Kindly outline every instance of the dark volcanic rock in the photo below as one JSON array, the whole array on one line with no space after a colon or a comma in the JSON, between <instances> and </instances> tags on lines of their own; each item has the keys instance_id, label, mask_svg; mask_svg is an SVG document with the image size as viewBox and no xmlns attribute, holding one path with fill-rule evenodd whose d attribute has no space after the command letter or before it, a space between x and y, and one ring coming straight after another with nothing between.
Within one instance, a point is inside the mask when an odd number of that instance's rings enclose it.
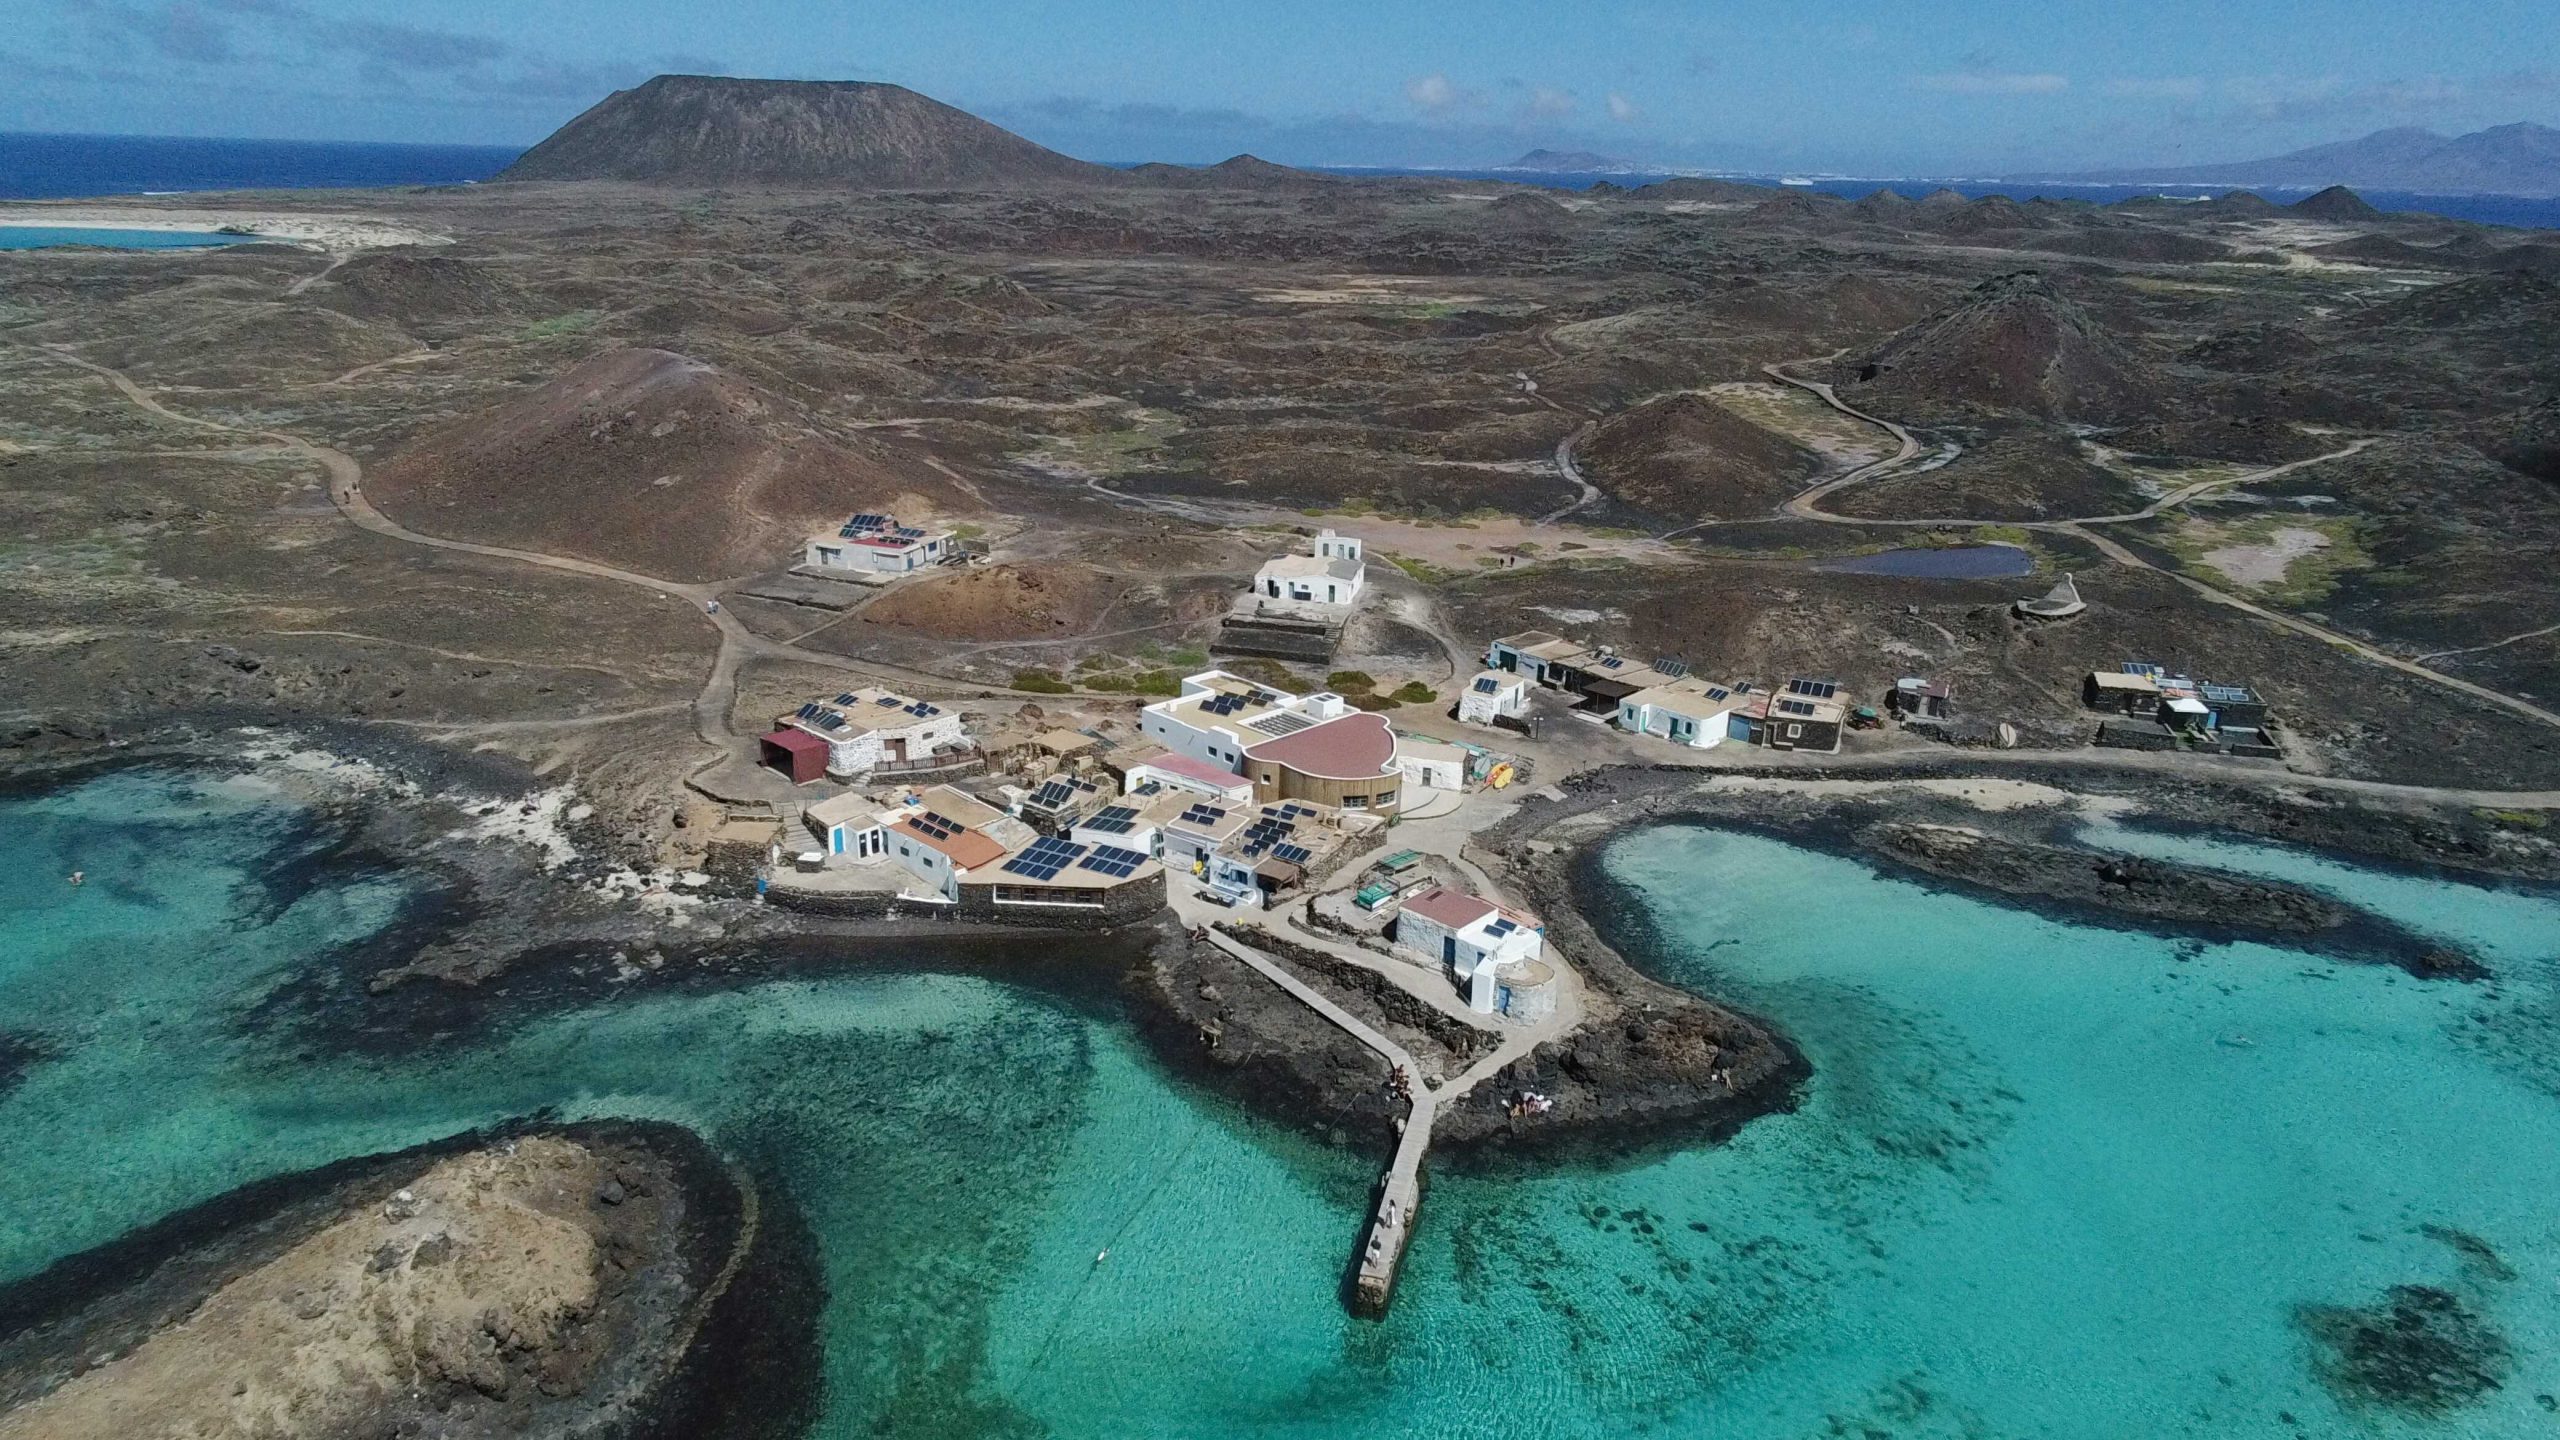
<instances>
[{"instance_id":1,"label":"dark volcanic rock","mask_svg":"<svg viewBox=\"0 0 2560 1440\"><path fill-rule=\"evenodd\" d=\"M2425 1285L2392 1286L2377 1303L2365 1307L2305 1306L2297 1319L2320 1346L2317 1368L2324 1383L2350 1408L2375 1408L2436 1420L2502 1387L2515 1365L2510 1343L2453 1293Z\"/></svg>"},{"instance_id":2,"label":"dark volcanic rock","mask_svg":"<svg viewBox=\"0 0 2560 1440\"><path fill-rule=\"evenodd\" d=\"M2364 912L2299 887L2174 865L2150 859L2024 841L1968 828L1926 824L1883 824L1861 834L1861 846L1872 854L1970 887L2145 920L2233 933L2283 937L2316 937L2381 923ZM2399 964L2419 978L2482 979L2489 973L2476 960L2451 950L2396 937Z\"/></svg>"},{"instance_id":3,"label":"dark volcanic rock","mask_svg":"<svg viewBox=\"0 0 2560 1440\"><path fill-rule=\"evenodd\" d=\"M1049 150L971 115L895 85L847 81L788 81L661 75L633 89L616 92L525 153L497 178L527 181L617 180L704 186L743 184L842 186L887 189L1069 183L1093 185L1123 184L1119 172Z\"/></svg>"},{"instance_id":4,"label":"dark volcanic rock","mask_svg":"<svg viewBox=\"0 0 2560 1440\"><path fill-rule=\"evenodd\" d=\"M1822 458L1698 394L1680 393L1639 405L1603 420L1580 447L1578 457L1598 488L1635 511L1668 520L1765 515L1822 469Z\"/></svg>"},{"instance_id":5,"label":"dark volcanic rock","mask_svg":"<svg viewBox=\"0 0 2560 1440\"><path fill-rule=\"evenodd\" d=\"M2336 221L2353 221L2376 220L2384 218L2384 213L2367 203L2353 190L2343 185L2333 185L2287 207L2295 213L2317 219Z\"/></svg>"},{"instance_id":6,"label":"dark volcanic rock","mask_svg":"<svg viewBox=\"0 0 2560 1440\"><path fill-rule=\"evenodd\" d=\"M2144 362L2042 274L2030 271L2001 276L1983 283L1954 305L1900 332L1865 358L1842 366L1841 381L1863 403L1881 403L1917 414L1972 410L2022 412L2046 418L2130 422L2156 413L2164 386Z\"/></svg>"},{"instance_id":7,"label":"dark volcanic rock","mask_svg":"<svg viewBox=\"0 0 2560 1440\"><path fill-rule=\"evenodd\" d=\"M22 1082L31 1069L52 1057L53 1051L40 1035L20 1032L0 1032L0 1098L4 1098Z\"/></svg>"}]
</instances>

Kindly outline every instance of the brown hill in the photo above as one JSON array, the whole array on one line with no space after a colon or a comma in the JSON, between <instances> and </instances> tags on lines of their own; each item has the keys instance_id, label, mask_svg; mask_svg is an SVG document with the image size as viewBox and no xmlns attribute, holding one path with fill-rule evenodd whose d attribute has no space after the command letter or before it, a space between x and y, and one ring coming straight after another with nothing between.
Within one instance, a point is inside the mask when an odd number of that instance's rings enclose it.
<instances>
[{"instance_id":1,"label":"brown hill","mask_svg":"<svg viewBox=\"0 0 2560 1440\"><path fill-rule=\"evenodd\" d=\"M2154 412L2162 387L2148 366L2038 272L2020 272L1987 280L1954 305L1902 330L1864 360L1843 367L1843 387L1862 401L1921 416L1966 410L2021 412L2051 418L2129 422Z\"/></svg>"},{"instance_id":2,"label":"brown hill","mask_svg":"<svg viewBox=\"0 0 2560 1440\"><path fill-rule=\"evenodd\" d=\"M2560 397L2502 417L2481 427L2478 442L2481 448L2512 470L2560 485Z\"/></svg>"},{"instance_id":3,"label":"brown hill","mask_svg":"<svg viewBox=\"0 0 2560 1440\"><path fill-rule=\"evenodd\" d=\"M1344 177L1280 165L1249 154L1240 154L1212 165L1194 166L1152 162L1131 167L1125 174L1135 181L1156 187L1261 190L1300 190L1353 183Z\"/></svg>"},{"instance_id":4,"label":"brown hill","mask_svg":"<svg viewBox=\"0 0 2560 1440\"><path fill-rule=\"evenodd\" d=\"M368 478L367 493L393 518L427 533L581 557L679 581L704 581L777 568L796 559L799 542L814 529L858 510L952 511L948 488L937 479L918 480L883 454L823 438L786 403L688 357L660 350L624 349L591 358L551 382L414 443Z\"/></svg>"},{"instance_id":5,"label":"brown hill","mask_svg":"<svg viewBox=\"0 0 2560 1440\"><path fill-rule=\"evenodd\" d=\"M364 252L336 266L310 288L309 298L342 313L370 320L384 320L410 330L447 321L507 314L519 308L525 298L507 282L475 262L405 247Z\"/></svg>"},{"instance_id":6,"label":"brown hill","mask_svg":"<svg viewBox=\"0 0 2560 1440\"><path fill-rule=\"evenodd\" d=\"M1766 515L1823 469L1821 457L1695 393L1682 393L1647 402L1603 421L1578 450L1579 464L1594 485L1630 508L1667 521Z\"/></svg>"},{"instance_id":7,"label":"brown hill","mask_svg":"<svg viewBox=\"0 0 2560 1440\"><path fill-rule=\"evenodd\" d=\"M2024 248L2082 257L2152 263L2203 263L2229 259L2233 253L2229 247L2207 238L2148 227L2112 226L2080 229L2029 239Z\"/></svg>"},{"instance_id":8,"label":"brown hill","mask_svg":"<svg viewBox=\"0 0 2560 1440\"><path fill-rule=\"evenodd\" d=\"M528 151L497 178L520 181L616 180L679 185L846 186L883 189L1125 183L1120 172L1046 149L974 116L895 85L844 81L787 81L660 75L631 90L616 92Z\"/></svg>"},{"instance_id":9,"label":"brown hill","mask_svg":"<svg viewBox=\"0 0 2560 1440\"><path fill-rule=\"evenodd\" d=\"M2546 346L2555 326L2560 326L2560 282L2522 270L2509 270L2429 287L2379 306L2355 312L2345 323L2355 329L2413 329L2440 335L2453 332L2486 338L2510 338L2519 344Z\"/></svg>"}]
</instances>

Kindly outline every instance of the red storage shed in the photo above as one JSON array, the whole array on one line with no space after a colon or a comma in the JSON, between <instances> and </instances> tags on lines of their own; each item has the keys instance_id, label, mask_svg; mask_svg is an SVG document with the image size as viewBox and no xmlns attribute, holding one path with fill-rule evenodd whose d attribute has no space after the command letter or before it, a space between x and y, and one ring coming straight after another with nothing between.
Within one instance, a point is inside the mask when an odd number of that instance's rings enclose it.
<instances>
[{"instance_id":1,"label":"red storage shed","mask_svg":"<svg viewBox=\"0 0 2560 1440\"><path fill-rule=\"evenodd\" d=\"M786 727L777 729L761 738L762 763L784 774L796 784L810 783L824 778L830 749L827 742L812 734L793 728Z\"/></svg>"}]
</instances>

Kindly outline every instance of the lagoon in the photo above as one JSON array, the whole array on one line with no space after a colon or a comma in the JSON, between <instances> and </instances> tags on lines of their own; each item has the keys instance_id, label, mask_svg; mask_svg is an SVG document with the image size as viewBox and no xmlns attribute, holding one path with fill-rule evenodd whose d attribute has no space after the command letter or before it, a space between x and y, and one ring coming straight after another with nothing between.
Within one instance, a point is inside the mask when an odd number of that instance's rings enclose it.
<instances>
[{"instance_id":1,"label":"lagoon","mask_svg":"<svg viewBox=\"0 0 2560 1440\"><path fill-rule=\"evenodd\" d=\"M253 1178L539 1111L688 1123L792 1197L811 1225L827 1284L825 1434L1480 1436L2094 1435L2549 1434L2536 1394L2560 1388L2560 904L2230 844L2211 858L2339 888L2471 947L2501 973L2492 987L2449 986L2263 946L2205 946L2063 923L1881 877L1855 862L1757 837L1675 825L1631 832L1590 863L1606 922L1657 973L1766 1013L1800 1040L1816 1069L1800 1110L1754 1123L1732 1144L1504 1174L1438 1171L1392 1315L1376 1326L1344 1316L1336 1290L1373 1164L1257 1123L1165 1074L1118 1016L1107 985L1029 989L963 970L916 973L864 961L753 982L608 983L446 1033L346 1039L367 1004L339 956L422 903L406 874L337 856L326 827L255 783L134 769L0 802L0 1024L44 1056L0 1084L0 1281ZM2332 1393L2298 1315L2415 1281L2447 1287L2508 1340L2507 1387L2427 1421ZM2449 1235L2477 1237L2508 1280ZM2110 844L2186 844L2126 831Z\"/></svg>"},{"instance_id":2,"label":"lagoon","mask_svg":"<svg viewBox=\"0 0 2560 1440\"><path fill-rule=\"evenodd\" d=\"M58 227L23 225L0 225L0 251L40 249L76 246L138 250L198 249L257 243L270 237L197 231L92 227Z\"/></svg>"}]
</instances>

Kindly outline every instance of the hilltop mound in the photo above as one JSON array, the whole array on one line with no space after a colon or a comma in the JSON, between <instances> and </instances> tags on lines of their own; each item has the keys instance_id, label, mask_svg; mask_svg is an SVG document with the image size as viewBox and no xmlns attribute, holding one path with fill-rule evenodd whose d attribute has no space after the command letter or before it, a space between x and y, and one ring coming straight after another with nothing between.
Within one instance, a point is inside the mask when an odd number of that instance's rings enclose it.
<instances>
[{"instance_id":1,"label":"hilltop mound","mask_svg":"<svg viewBox=\"0 0 2560 1440\"><path fill-rule=\"evenodd\" d=\"M1768 199L1773 192L1773 187L1734 181L1689 177L1680 177L1647 184L1626 192L1626 198L1647 201L1674 201L1740 203L1755 203Z\"/></svg>"},{"instance_id":2,"label":"hilltop mound","mask_svg":"<svg viewBox=\"0 0 2560 1440\"><path fill-rule=\"evenodd\" d=\"M389 321L404 328L433 325L437 322L507 314L517 309L523 298L511 285L475 262L403 247L361 253L334 268L308 291L309 297L335 311L365 319Z\"/></svg>"},{"instance_id":3,"label":"hilltop mound","mask_svg":"<svg viewBox=\"0 0 2560 1440\"><path fill-rule=\"evenodd\" d=\"M2510 469L2555 484L2560 484L2560 397L2505 416L2481 426L2476 438L2479 447Z\"/></svg>"},{"instance_id":4,"label":"hilltop mound","mask_svg":"<svg viewBox=\"0 0 2560 1440\"><path fill-rule=\"evenodd\" d=\"M594 357L547 384L423 439L396 456L367 482L368 494L392 516L424 532L578 556L674 580L703 581L779 567L793 559L803 536L821 525L858 510L949 510L948 489L940 480L916 481L880 454L821 438L784 402L688 357L660 350L625 349Z\"/></svg>"},{"instance_id":5,"label":"hilltop mound","mask_svg":"<svg viewBox=\"0 0 2560 1440\"><path fill-rule=\"evenodd\" d=\"M1821 458L1698 394L1682 393L1647 402L1603 422L1579 449L1580 462L1596 486L1630 508L1664 519L1731 518L1765 515L1822 470Z\"/></svg>"},{"instance_id":6,"label":"hilltop mound","mask_svg":"<svg viewBox=\"0 0 2560 1440\"><path fill-rule=\"evenodd\" d=\"M2138 419L2155 409L2161 385L2144 363L2038 272L2020 272L1988 280L1955 304L1899 332L1864 360L1845 367L1844 384L1862 398L1919 415L1967 408L2099 421Z\"/></svg>"},{"instance_id":7,"label":"hilltop mound","mask_svg":"<svg viewBox=\"0 0 2560 1440\"><path fill-rule=\"evenodd\" d=\"M1249 154L1240 154L1210 166L1194 166L1152 162L1132 167L1126 174L1142 183L1165 188L1207 188L1264 190L1294 190L1347 184L1344 177L1280 165Z\"/></svg>"},{"instance_id":8,"label":"hilltop mound","mask_svg":"<svg viewBox=\"0 0 2560 1440\"><path fill-rule=\"evenodd\" d=\"M1579 218L1571 209L1546 196L1528 191L1513 191L1500 196L1483 207L1479 217L1484 229L1500 233L1551 236L1567 234L1575 229Z\"/></svg>"},{"instance_id":9,"label":"hilltop mound","mask_svg":"<svg viewBox=\"0 0 2560 1440\"><path fill-rule=\"evenodd\" d=\"M2352 315L2345 323L2355 329L2417 329L2439 334L2455 332L2487 336L2512 336L2519 344L2547 345L2552 326L2560 326L2560 281L2522 270L2508 270L2434 286Z\"/></svg>"},{"instance_id":10,"label":"hilltop mound","mask_svg":"<svg viewBox=\"0 0 2560 1440\"><path fill-rule=\"evenodd\" d=\"M2225 245L2203 237L2144 227L2117 226L2074 230L2027 240L2026 248L2057 254L2148 263L2203 263L2229 259L2233 252Z\"/></svg>"},{"instance_id":11,"label":"hilltop mound","mask_svg":"<svg viewBox=\"0 0 2560 1440\"><path fill-rule=\"evenodd\" d=\"M1996 232L2045 228L2052 223L2043 213L2032 211L2006 196L1993 195L1951 206L1937 203L1937 195L1921 202L1922 223L1949 236L1965 236Z\"/></svg>"},{"instance_id":12,"label":"hilltop mound","mask_svg":"<svg viewBox=\"0 0 2560 1440\"><path fill-rule=\"evenodd\" d=\"M2334 221L2362 221L2383 219L2385 214L2363 200L2354 190L2342 185L2333 185L2287 207L2293 213L2311 218Z\"/></svg>"},{"instance_id":13,"label":"hilltop mound","mask_svg":"<svg viewBox=\"0 0 2560 1440\"><path fill-rule=\"evenodd\" d=\"M631 90L616 92L528 151L497 178L518 181L614 180L701 186L742 184L840 186L888 189L1122 182L1121 172L1058 154L955 108L895 85L842 81L784 81L661 75Z\"/></svg>"}]
</instances>

